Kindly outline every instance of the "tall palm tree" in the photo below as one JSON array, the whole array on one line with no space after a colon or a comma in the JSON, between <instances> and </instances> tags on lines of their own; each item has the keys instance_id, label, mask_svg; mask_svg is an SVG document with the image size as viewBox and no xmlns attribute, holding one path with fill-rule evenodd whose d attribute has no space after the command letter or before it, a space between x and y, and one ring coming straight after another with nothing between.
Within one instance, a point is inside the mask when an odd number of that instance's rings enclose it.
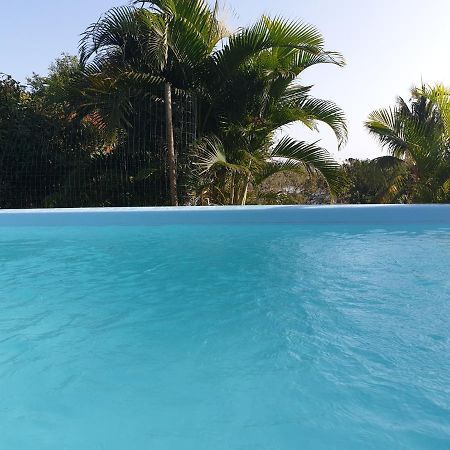
<instances>
[{"instance_id":1,"label":"tall palm tree","mask_svg":"<svg viewBox=\"0 0 450 450\"><path fill-rule=\"evenodd\" d=\"M366 123L366 127L388 151L389 155L373 160L379 166L405 165L409 170L394 181L388 193L387 200L392 200L398 197L402 192L408 191L410 201L417 202L443 202L450 201L450 90L442 85L438 84L434 86L413 87L411 91L411 99L409 103L399 96L396 105L390 108L377 110L371 113ZM413 184L409 181L412 176Z\"/></svg>"},{"instance_id":2,"label":"tall palm tree","mask_svg":"<svg viewBox=\"0 0 450 450\"><path fill-rule=\"evenodd\" d=\"M81 41L80 48L81 61L86 66L85 71L90 77L90 82L101 82L103 86L97 86L96 93L116 91L115 103L111 104L111 98L106 100L105 105L110 113L119 113L115 118L109 113L109 122L118 125L130 108L129 100L122 95L124 83L152 91L159 86L164 85L164 95L167 153L168 158L171 205L178 206L176 158L173 121L172 88L185 91L191 88L196 78L195 74L197 66L210 55L217 42L223 37L224 29L216 18L217 8L211 9L204 0L154 0L134 2L143 4L142 8L129 7L113 8L100 20L88 28ZM104 86L105 81L107 85L105 91Z\"/></svg>"}]
</instances>

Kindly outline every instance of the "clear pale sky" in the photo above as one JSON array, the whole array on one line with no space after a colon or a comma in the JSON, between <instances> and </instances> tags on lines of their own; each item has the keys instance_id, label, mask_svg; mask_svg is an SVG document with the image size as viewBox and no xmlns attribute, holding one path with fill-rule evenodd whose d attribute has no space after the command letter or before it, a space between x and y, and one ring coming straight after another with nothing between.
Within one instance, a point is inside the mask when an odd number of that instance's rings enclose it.
<instances>
[{"instance_id":1,"label":"clear pale sky","mask_svg":"<svg viewBox=\"0 0 450 450\"><path fill-rule=\"evenodd\" d=\"M350 134L349 143L339 153L332 134L325 128L314 134L297 125L290 127L289 133L299 139L317 139L340 160L350 157L366 158L381 155L381 148L364 130L363 123L368 114L374 109L392 104L397 94L408 97L409 87L422 81L427 83L442 82L450 86L450 0L379 0L375 2L363 0L226 0L233 26L249 24L263 13L305 20L317 26L325 37L327 49L343 52L348 64L342 69L326 65L312 68L304 73L302 80L305 84L315 84L313 93L317 96L333 100L343 108L348 117ZM76 53L80 33L110 7L129 3L128 0L43 0L28 2L0 0L0 72L6 73L23 82L33 71L44 75L52 60L63 52Z\"/></svg>"}]
</instances>

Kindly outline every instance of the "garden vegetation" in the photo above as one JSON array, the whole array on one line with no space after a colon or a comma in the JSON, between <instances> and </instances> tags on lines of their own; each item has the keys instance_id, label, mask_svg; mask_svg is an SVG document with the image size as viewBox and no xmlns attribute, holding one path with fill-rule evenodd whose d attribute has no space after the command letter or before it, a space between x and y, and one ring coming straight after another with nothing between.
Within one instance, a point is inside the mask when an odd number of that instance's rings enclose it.
<instances>
[{"instance_id":1,"label":"garden vegetation","mask_svg":"<svg viewBox=\"0 0 450 450\"><path fill-rule=\"evenodd\" d=\"M412 90L410 103L399 98L394 108L372 112L365 125L388 151L390 155L371 161L350 160L341 165L317 142L297 141L286 134L286 126L296 122L316 131L320 122L332 128L340 147L348 140L344 112L332 101L315 98L301 80L302 72L315 65L329 64L343 66L345 61L339 53L327 49L321 34L314 26L298 21L264 16L251 26L231 31L222 20L218 4L211 6L204 0L153 0L111 9L82 33L77 57L64 55L56 60L46 76L32 75L25 87L5 74L0 77L0 208L214 204L350 202L355 203L394 202L445 202L450 200L450 92L443 86L423 86Z\"/></svg>"}]
</instances>

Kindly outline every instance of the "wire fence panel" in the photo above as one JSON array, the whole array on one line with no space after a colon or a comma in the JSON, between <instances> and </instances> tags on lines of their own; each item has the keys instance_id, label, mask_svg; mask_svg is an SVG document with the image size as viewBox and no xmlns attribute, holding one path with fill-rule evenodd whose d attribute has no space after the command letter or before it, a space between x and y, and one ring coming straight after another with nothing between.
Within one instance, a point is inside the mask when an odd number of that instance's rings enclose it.
<instances>
[{"instance_id":1,"label":"wire fence panel","mask_svg":"<svg viewBox=\"0 0 450 450\"><path fill-rule=\"evenodd\" d=\"M95 118L62 115L49 117L30 105L12 113L5 103L8 99L0 98L0 208L92 207L97 206L148 206L169 204L169 191L164 102L139 98L130 99L133 107L126 125L105 137L105 133L99 131ZM173 96L173 115L178 173L178 192L180 204L187 203L189 199L190 180L189 173L192 169L188 155L189 149L196 136L196 103L190 96Z\"/></svg>"}]
</instances>

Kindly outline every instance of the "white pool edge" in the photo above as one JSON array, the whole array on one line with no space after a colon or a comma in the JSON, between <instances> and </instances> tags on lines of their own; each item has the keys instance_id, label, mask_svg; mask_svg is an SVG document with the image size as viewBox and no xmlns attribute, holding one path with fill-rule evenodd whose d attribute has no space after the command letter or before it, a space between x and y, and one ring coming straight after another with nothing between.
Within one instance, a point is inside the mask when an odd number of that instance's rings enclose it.
<instances>
[{"instance_id":1,"label":"white pool edge","mask_svg":"<svg viewBox=\"0 0 450 450\"><path fill-rule=\"evenodd\" d=\"M255 224L272 223L317 224L383 224L432 223L450 225L450 205L424 204L426 205L310 205L288 206L241 206L179 207L124 207L41 209L0 210L0 226L71 226L148 225L183 224L239 224L251 223Z\"/></svg>"}]
</instances>

